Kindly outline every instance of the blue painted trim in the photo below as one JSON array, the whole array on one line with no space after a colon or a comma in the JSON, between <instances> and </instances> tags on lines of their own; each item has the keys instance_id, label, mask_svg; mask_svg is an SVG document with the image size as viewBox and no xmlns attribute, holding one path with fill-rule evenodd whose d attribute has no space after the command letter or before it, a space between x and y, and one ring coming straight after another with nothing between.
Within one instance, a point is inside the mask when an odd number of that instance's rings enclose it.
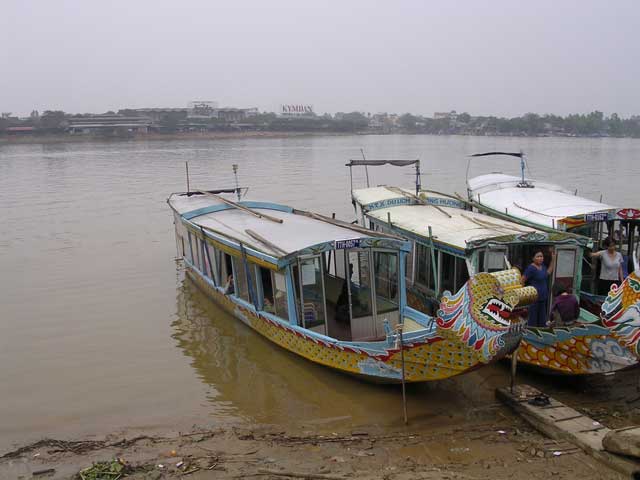
<instances>
[{"instance_id":1,"label":"blue painted trim","mask_svg":"<svg viewBox=\"0 0 640 480\"><path fill-rule=\"evenodd\" d=\"M434 324L434 318L425 314L425 313L418 311L411 307L407 306L405 309L405 316L426 328L432 328Z\"/></svg>"},{"instance_id":2,"label":"blue painted trim","mask_svg":"<svg viewBox=\"0 0 640 480\"><path fill-rule=\"evenodd\" d=\"M295 299L295 287L294 289L292 274L293 274L291 266L287 264L285 274L287 293L287 301L289 317L289 324L299 326L299 320L297 317L297 311Z\"/></svg>"},{"instance_id":3,"label":"blue painted trim","mask_svg":"<svg viewBox=\"0 0 640 480\"><path fill-rule=\"evenodd\" d=\"M225 204L216 204L186 212L180 215L185 219L190 220L199 216L226 210L234 209L235 207ZM239 202L239 204L248 208L259 209L265 209L285 212L288 213L293 213L293 208L283 205L266 202L244 201L246 202Z\"/></svg>"}]
</instances>

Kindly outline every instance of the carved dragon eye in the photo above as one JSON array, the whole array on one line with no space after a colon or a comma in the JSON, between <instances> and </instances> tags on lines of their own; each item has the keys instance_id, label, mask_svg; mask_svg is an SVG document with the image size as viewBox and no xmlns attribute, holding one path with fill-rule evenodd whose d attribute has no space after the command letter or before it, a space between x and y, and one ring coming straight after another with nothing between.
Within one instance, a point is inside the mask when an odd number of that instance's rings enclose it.
<instances>
[{"instance_id":1,"label":"carved dragon eye","mask_svg":"<svg viewBox=\"0 0 640 480\"><path fill-rule=\"evenodd\" d=\"M512 311L512 307L499 300L495 298L491 298L487 303L481 312L491 317L495 321L500 324L506 326L510 325L509 319Z\"/></svg>"}]
</instances>

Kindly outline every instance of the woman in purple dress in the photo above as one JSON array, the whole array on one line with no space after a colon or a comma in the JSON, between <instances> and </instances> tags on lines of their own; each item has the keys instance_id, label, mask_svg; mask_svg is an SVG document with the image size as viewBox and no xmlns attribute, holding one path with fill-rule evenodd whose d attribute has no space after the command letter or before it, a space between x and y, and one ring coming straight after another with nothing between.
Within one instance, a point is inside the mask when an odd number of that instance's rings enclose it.
<instances>
[{"instance_id":1,"label":"woman in purple dress","mask_svg":"<svg viewBox=\"0 0 640 480\"><path fill-rule=\"evenodd\" d=\"M551 249L551 261L548 267L544 264L544 255L542 250L538 250L533 254L532 262L525 270L523 274L522 280L525 285L535 286L538 296L537 302L529 306L529 312L528 325L534 327L544 327L546 323L548 311L547 307L549 294L548 278L554 270L555 264L555 252Z\"/></svg>"}]
</instances>

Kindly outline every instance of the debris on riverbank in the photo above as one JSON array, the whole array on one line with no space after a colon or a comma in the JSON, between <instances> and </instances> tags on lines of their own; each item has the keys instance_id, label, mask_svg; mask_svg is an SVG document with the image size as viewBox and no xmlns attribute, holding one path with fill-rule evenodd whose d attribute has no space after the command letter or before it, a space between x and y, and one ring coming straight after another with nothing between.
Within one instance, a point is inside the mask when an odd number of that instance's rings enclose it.
<instances>
[{"instance_id":1,"label":"debris on riverbank","mask_svg":"<svg viewBox=\"0 0 640 480\"><path fill-rule=\"evenodd\" d=\"M419 479L523 479L530 480L540 478L569 479L587 476L591 479L610 479L623 478L571 446L545 439L519 418L505 416L502 423L471 422L464 426L432 428L427 431L411 427L380 431L374 426L345 432L285 431L278 427L266 425L239 426L227 428L196 429L187 433L168 433L162 436L136 435L120 437L113 435L100 440L58 440L48 439L15 449L0 456L0 478L30 478L94 480L122 478L142 480L154 480L187 477L192 480L215 478L244 478L279 479L283 478L412 480ZM95 474L103 471L112 472L104 476ZM43 475L34 476L42 471L48 471Z\"/></svg>"}]
</instances>

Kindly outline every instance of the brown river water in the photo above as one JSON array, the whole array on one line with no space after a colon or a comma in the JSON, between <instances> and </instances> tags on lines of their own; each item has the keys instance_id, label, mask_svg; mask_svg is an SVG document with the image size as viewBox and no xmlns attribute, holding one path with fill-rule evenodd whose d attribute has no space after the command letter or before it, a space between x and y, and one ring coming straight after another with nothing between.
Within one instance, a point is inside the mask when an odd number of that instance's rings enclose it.
<instances>
[{"instance_id":1,"label":"brown river water","mask_svg":"<svg viewBox=\"0 0 640 480\"><path fill-rule=\"evenodd\" d=\"M346 160L361 157L361 147L369 158L421 158L423 165L423 187L464 194L467 154L489 150L524 150L529 156L531 176L578 189L580 194L615 204L640 204L640 140L623 139L585 139L406 136L341 136L324 137L14 145L0 144L0 450L44 437L75 438L129 429L179 429L198 424L257 422L287 426L344 425L374 425L385 428L402 424L400 388L370 385L307 362L274 346L219 309L187 279L176 261L172 217L165 201L170 192L185 190L185 161L189 162L192 186L200 189L233 185L232 164L239 164L240 184L250 187L249 197L281 203L353 220ZM455 379L408 388L408 408L411 421L429 426L467 418L484 409L496 409L493 388L508 384L508 369L497 364ZM595 380L566 382L523 373L520 380L533 383L571 402L590 402L597 407L634 408L638 393L637 372ZM387 167L369 170L372 183L411 185L411 170ZM476 161L472 174L501 170L517 173L518 162L505 158ZM355 179L362 186L363 171Z\"/></svg>"}]
</instances>

